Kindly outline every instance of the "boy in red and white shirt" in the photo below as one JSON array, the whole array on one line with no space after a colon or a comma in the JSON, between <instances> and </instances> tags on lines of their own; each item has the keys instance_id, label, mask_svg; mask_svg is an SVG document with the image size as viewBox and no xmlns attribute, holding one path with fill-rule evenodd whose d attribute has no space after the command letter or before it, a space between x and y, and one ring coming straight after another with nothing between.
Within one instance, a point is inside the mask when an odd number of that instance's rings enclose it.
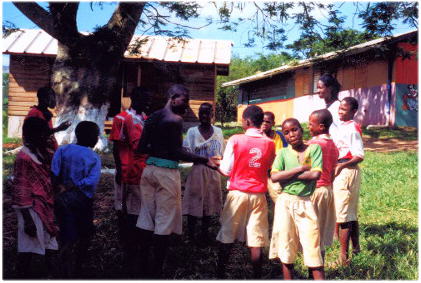
<instances>
[{"instance_id":1,"label":"boy in red and white shirt","mask_svg":"<svg viewBox=\"0 0 421 283\"><path fill-rule=\"evenodd\" d=\"M358 219L357 217L359 193L361 181L361 175L358 165L364 158L364 152L361 127L356 122L352 120L358 109L358 101L352 97L346 97L341 101L338 113L342 122L338 128L337 134L333 139L339 151L338 165L335 170L335 178L333 186L337 224L339 231L339 238L341 249L339 261L341 265L345 265L349 263L348 248L351 240L353 248L353 254L360 253Z\"/></svg>"},{"instance_id":2,"label":"boy in red and white shirt","mask_svg":"<svg viewBox=\"0 0 421 283\"><path fill-rule=\"evenodd\" d=\"M263 121L263 111L260 107L253 105L246 108L242 117L242 124L245 134L234 135L228 141L219 170L220 173L230 177L229 190L220 220L221 228L216 239L222 243L219 251L218 266L218 276L223 277L230 250L235 240L246 242L250 250L255 279L261 277L261 248L269 245L268 234L268 214L267 201L265 195L267 188L268 172L275 157L275 145L272 140L264 136L259 129Z\"/></svg>"},{"instance_id":3,"label":"boy in red and white shirt","mask_svg":"<svg viewBox=\"0 0 421 283\"><path fill-rule=\"evenodd\" d=\"M124 249L126 261L124 265L128 272L134 272L135 268L135 257L138 228L136 226L137 219L139 214L141 201L140 196L140 180L143 170L146 165L146 161L147 155L135 153L135 149L137 148L146 118L146 112L150 104L150 91L138 87L133 90L131 97L131 108L116 115L113 120L112 129L109 138L113 143L113 152L116 168L116 172L114 186L114 207L117 212L119 232L120 240Z\"/></svg>"},{"instance_id":4,"label":"boy in red and white shirt","mask_svg":"<svg viewBox=\"0 0 421 283\"><path fill-rule=\"evenodd\" d=\"M325 109L313 111L309 118L309 130L312 137L313 137L307 144L317 144L321 146L323 165L321 175L316 184L316 188L314 192L311 196L311 200L318 218L318 222L320 231L320 247L323 260L324 260L326 247L332 245L336 219L335 214L334 199L332 185L334 177L334 173L337 163L339 153L338 150L329 134L329 130L333 122L333 118L329 110Z\"/></svg>"}]
</instances>

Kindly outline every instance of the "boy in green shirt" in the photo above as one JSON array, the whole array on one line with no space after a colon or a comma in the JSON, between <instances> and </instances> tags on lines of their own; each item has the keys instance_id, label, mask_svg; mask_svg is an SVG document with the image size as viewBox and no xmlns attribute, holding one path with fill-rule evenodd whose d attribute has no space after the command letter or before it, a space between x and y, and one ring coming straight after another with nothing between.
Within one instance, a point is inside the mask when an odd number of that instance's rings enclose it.
<instances>
[{"instance_id":1,"label":"boy in green shirt","mask_svg":"<svg viewBox=\"0 0 421 283\"><path fill-rule=\"evenodd\" d=\"M282 131L288 143L288 147L279 150L272 166L271 176L272 182L280 182L283 188L283 192L278 198L275 207L274 222L270 247L269 258L279 258L281 262L284 279L288 280L293 279L293 266L300 244L303 250L304 264L309 267L310 274L314 279L323 280L324 276L323 260L322 259L320 245L320 234L317 217L312 203L310 197L314 191L317 179L320 177L322 169L322 152L320 146L316 144L308 145L304 144L302 139L303 131L299 121L293 118L289 118L284 121L282 125Z\"/></svg>"}]
</instances>

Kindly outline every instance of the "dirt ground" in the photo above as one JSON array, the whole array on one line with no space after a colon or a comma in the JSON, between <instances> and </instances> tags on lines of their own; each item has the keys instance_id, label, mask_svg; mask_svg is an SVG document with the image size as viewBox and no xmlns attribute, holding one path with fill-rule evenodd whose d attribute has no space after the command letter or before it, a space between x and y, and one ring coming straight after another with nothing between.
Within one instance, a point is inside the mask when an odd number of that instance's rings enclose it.
<instances>
[{"instance_id":1,"label":"dirt ground","mask_svg":"<svg viewBox=\"0 0 421 283\"><path fill-rule=\"evenodd\" d=\"M395 138L369 138L363 137L364 145L364 149L368 151L382 152L387 153L387 152L408 151L418 151L418 140L403 140Z\"/></svg>"}]
</instances>

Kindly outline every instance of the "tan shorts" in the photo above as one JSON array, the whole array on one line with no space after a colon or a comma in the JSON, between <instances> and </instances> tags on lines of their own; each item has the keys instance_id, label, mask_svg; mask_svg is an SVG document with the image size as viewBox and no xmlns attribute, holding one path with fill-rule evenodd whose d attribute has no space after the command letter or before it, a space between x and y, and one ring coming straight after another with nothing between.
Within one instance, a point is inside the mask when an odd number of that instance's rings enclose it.
<instances>
[{"instance_id":1,"label":"tan shorts","mask_svg":"<svg viewBox=\"0 0 421 283\"><path fill-rule=\"evenodd\" d=\"M228 192L227 197L220 219L221 227L216 239L223 243L232 243L236 240L246 243L248 247L261 247L268 246L268 212L267 201L264 193L260 194L248 193L234 190Z\"/></svg>"},{"instance_id":2,"label":"tan shorts","mask_svg":"<svg viewBox=\"0 0 421 283\"><path fill-rule=\"evenodd\" d=\"M336 219L334 201L332 185L315 188L314 192L310 197L314 207L318 220L320 232L320 246L322 251L325 251L325 247L332 245Z\"/></svg>"},{"instance_id":3,"label":"tan shorts","mask_svg":"<svg viewBox=\"0 0 421 283\"><path fill-rule=\"evenodd\" d=\"M320 234L317 217L312 203L309 197L303 197L291 195L287 193L282 193L278 198L275 207L274 223L272 232L272 236L269 253L269 259L279 258L283 264L294 264L298 252L302 246L303 252L304 264L309 267L318 267L323 266L320 245Z\"/></svg>"},{"instance_id":4,"label":"tan shorts","mask_svg":"<svg viewBox=\"0 0 421 283\"><path fill-rule=\"evenodd\" d=\"M31 237L24 232L24 219L22 215L21 209L17 208L15 210L17 215L18 225L17 250L18 252L33 253L43 255L45 255L45 249L58 250L58 244L56 238L51 236L46 230L43 225L42 221L36 212L30 207L29 210L30 215L33 220L37 230L36 237Z\"/></svg>"},{"instance_id":5,"label":"tan shorts","mask_svg":"<svg viewBox=\"0 0 421 283\"><path fill-rule=\"evenodd\" d=\"M340 173L335 179L333 185L333 189L337 223L343 223L353 221L357 221L358 217L357 218L358 209L359 191L361 183L361 177L360 170L358 166L354 168L344 168Z\"/></svg>"},{"instance_id":6,"label":"tan shorts","mask_svg":"<svg viewBox=\"0 0 421 283\"><path fill-rule=\"evenodd\" d=\"M277 182L273 183L269 177L267 188L268 188L268 192L274 204L276 201L278 197L282 192L282 186Z\"/></svg>"},{"instance_id":7,"label":"tan shorts","mask_svg":"<svg viewBox=\"0 0 421 283\"><path fill-rule=\"evenodd\" d=\"M128 214L139 215L141 202L140 189L140 185L132 185L121 183L121 185L119 185L114 181L114 206L115 210L122 210L123 194L123 189L124 187L127 192L126 200L127 212Z\"/></svg>"},{"instance_id":8,"label":"tan shorts","mask_svg":"<svg viewBox=\"0 0 421 283\"><path fill-rule=\"evenodd\" d=\"M141 207L136 226L142 229L152 231L158 235L169 235L173 233L181 235L182 233L181 195L181 191L180 174L178 169L172 169L159 167L152 165L147 165L143 172L140 185L141 189Z\"/></svg>"}]
</instances>

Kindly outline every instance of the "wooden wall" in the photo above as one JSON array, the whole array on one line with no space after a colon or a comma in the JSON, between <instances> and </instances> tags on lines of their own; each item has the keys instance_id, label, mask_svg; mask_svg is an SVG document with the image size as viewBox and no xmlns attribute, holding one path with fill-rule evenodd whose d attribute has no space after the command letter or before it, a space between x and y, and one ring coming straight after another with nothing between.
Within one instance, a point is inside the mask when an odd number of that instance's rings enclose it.
<instances>
[{"instance_id":1,"label":"wooden wall","mask_svg":"<svg viewBox=\"0 0 421 283\"><path fill-rule=\"evenodd\" d=\"M51 70L54 58L48 57L23 56L10 55L9 80L8 115L11 116L26 116L31 106L38 104L36 94L39 87L49 86L50 82Z\"/></svg>"},{"instance_id":2,"label":"wooden wall","mask_svg":"<svg viewBox=\"0 0 421 283\"><path fill-rule=\"evenodd\" d=\"M121 80L124 86L123 90L116 94L117 100L114 100L110 103L118 103L117 109L113 112L118 112L121 106L128 106L129 96L134 87L138 85L144 86L150 88L154 93L152 109L156 110L164 106L167 100L167 92L170 86L175 83L183 83L190 91L190 108L185 116L185 121L190 122L198 122L198 110L201 103L206 102L214 104L215 100L215 92L216 70L214 65L185 64L158 62L140 62L140 71L138 68L139 62L125 62L124 67L124 71ZM26 116L31 106L36 105L37 103L36 93L38 88L49 85L54 57L28 56L22 56L10 55L10 62L9 89L9 99L8 116Z\"/></svg>"}]
</instances>

